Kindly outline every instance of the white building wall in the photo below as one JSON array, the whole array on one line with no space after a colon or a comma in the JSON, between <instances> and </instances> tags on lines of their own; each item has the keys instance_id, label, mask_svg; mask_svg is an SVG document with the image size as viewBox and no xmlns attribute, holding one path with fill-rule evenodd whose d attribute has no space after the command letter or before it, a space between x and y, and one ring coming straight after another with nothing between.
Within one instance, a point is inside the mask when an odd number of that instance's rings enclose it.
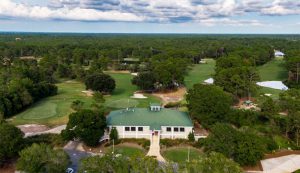
<instances>
[{"instance_id":1,"label":"white building wall","mask_svg":"<svg viewBox=\"0 0 300 173\"><path fill-rule=\"evenodd\" d=\"M151 131L149 126L127 126L126 127L130 127L130 131L125 131L125 127L126 126L114 126L117 130L118 132L119 138L140 138L151 139L152 133L152 129ZM193 131L193 127L174 126L162 126L161 129L160 134L160 138L164 139L165 138L174 139L179 138L186 139L188 138L188 134ZM138 131L138 127L143 127L143 131ZM132 131L131 132L131 127L135 127L137 129L134 131ZM167 130L168 127L172 129L171 130L169 133ZM184 132L182 132L181 133L180 128L184 128ZM178 132L174 131L175 128L178 128ZM111 130L112 126L109 127Z\"/></svg>"},{"instance_id":2,"label":"white building wall","mask_svg":"<svg viewBox=\"0 0 300 173\"><path fill-rule=\"evenodd\" d=\"M119 138L143 138L150 139L152 134L152 131L151 131L149 126L127 126L126 127L129 127L130 129L130 131L125 131L125 127L125 126L119 126L114 126L117 130L118 132ZM143 127L143 131L138 131L138 127ZM131 127L135 127L135 131L131 131L131 128ZM109 127L111 130L112 126Z\"/></svg>"},{"instance_id":3,"label":"white building wall","mask_svg":"<svg viewBox=\"0 0 300 173\"><path fill-rule=\"evenodd\" d=\"M186 139L188 138L188 134L193 131L193 127L176 126L162 126L161 129L161 134L160 134L162 139L167 138L172 139L181 138ZM171 130L169 133L167 130L168 127L172 129ZM181 133L180 128L184 128L184 132L182 132ZM178 128L178 132L174 131L174 128Z\"/></svg>"}]
</instances>

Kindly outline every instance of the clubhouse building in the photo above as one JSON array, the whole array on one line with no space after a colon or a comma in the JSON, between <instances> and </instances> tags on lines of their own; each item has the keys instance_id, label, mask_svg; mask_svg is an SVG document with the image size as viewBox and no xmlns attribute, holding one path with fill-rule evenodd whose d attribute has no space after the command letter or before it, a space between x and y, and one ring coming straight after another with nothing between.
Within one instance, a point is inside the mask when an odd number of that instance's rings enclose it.
<instances>
[{"instance_id":1,"label":"clubhouse building","mask_svg":"<svg viewBox=\"0 0 300 173\"><path fill-rule=\"evenodd\" d=\"M107 120L107 124L109 129L116 128L118 132L120 138L142 138L151 139L152 135L156 135L162 138L171 138L169 139L182 138L187 139L189 133L193 131L193 124L190 118L187 113L175 110L167 109L162 108L159 104L151 104L149 108L128 108L123 110L119 110L113 111L108 115Z\"/></svg>"}]
</instances>

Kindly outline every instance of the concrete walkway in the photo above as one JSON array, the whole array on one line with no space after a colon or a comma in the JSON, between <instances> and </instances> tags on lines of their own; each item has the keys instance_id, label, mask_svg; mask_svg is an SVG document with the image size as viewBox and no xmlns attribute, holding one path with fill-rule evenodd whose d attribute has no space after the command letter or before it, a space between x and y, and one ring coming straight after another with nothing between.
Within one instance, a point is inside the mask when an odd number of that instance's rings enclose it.
<instances>
[{"instance_id":1,"label":"concrete walkway","mask_svg":"<svg viewBox=\"0 0 300 173\"><path fill-rule=\"evenodd\" d=\"M148 154L147 152L147 156L152 156L156 157L158 161L165 162L165 159L161 156L160 152L160 148L159 141L160 143L159 135L153 135L152 138L150 148Z\"/></svg>"},{"instance_id":2,"label":"concrete walkway","mask_svg":"<svg viewBox=\"0 0 300 173\"><path fill-rule=\"evenodd\" d=\"M291 154L291 155L284 156L280 157L263 160L261 162L264 172L265 173L290 173L300 169L300 155Z\"/></svg>"}]
</instances>

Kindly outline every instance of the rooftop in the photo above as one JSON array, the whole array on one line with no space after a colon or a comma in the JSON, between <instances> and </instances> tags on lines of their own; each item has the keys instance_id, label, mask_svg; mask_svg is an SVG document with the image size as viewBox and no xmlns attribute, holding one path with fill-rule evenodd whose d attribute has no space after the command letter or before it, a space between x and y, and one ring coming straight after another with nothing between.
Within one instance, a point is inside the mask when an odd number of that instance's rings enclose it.
<instances>
[{"instance_id":1,"label":"rooftop","mask_svg":"<svg viewBox=\"0 0 300 173\"><path fill-rule=\"evenodd\" d=\"M193 126L193 124L187 113L169 109L163 109L160 111L155 112L150 110L146 108L134 108L136 109L128 110L121 110L113 111L108 115L107 120L107 124L113 126L150 126L151 131L152 130L160 130L162 125L163 126L189 126L189 127Z\"/></svg>"}]
</instances>

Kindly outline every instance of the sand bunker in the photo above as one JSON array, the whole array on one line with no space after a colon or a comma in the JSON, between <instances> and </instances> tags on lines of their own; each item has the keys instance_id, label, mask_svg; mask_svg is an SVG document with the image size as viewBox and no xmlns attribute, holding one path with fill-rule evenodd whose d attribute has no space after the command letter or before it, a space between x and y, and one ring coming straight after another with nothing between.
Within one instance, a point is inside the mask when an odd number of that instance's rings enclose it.
<instances>
[{"instance_id":1,"label":"sand bunker","mask_svg":"<svg viewBox=\"0 0 300 173\"><path fill-rule=\"evenodd\" d=\"M93 96L94 92L90 90L85 90L80 92L87 94L86 95L90 97Z\"/></svg>"},{"instance_id":2,"label":"sand bunker","mask_svg":"<svg viewBox=\"0 0 300 173\"><path fill-rule=\"evenodd\" d=\"M147 97L142 94L138 93L134 93L133 97L132 95L131 98L142 99L146 99Z\"/></svg>"},{"instance_id":3,"label":"sand bunker","mask_svg":"<svg viewBox=\"0 0 300 173\"><path fill-rule=\"evenodd\" d=\"M214 84L214 79L212 78L208 78L210 79L204 80L204 83L209 84Z\"/></svg>"},{"instance_id":4,"label":"sand bunker","mask_svg":"<svg viewBox=\"0 0 300 173\"><path fill-rule=\"evenodd\" d=\"M288 90L288 87L280 81L265 81L261 82L257 82L256 84L260 86L274 89L283 90L283 91Z\"/></svg>"}]
</instances>

